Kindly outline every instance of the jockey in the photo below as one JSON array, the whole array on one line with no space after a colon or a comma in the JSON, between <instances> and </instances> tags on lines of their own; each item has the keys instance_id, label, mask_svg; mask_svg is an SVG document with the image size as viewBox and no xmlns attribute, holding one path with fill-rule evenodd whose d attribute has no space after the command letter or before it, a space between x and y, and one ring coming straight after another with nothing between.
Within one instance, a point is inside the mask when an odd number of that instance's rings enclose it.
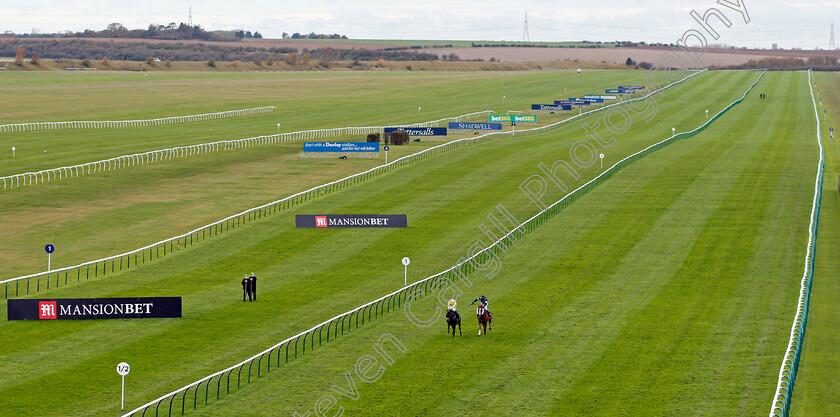
<instances>
[{"instance_id":1,"label":"jockey","mask_svg":"<svg viewBox=\"0 0 840 417\"><path fill-rule=\"evenodd\" d=\"M450 299L447 305L447 309L455 314L455 315L460 321L460 313L457 312L457 301L453 298L451 299Z\"/></svg>"},{"instance_id":2,"label":"jockey","mask_svg":"<svg viewBox=\"0 0 840 417\"><path fill-rule=\"evenodd\" d=\"M481 295L481 296L475 299L471 304L472 305L476 302L480 302L481 304L488 313L492 319L492 314L489 309L488 307L489 303L489 300L483 295Z\"/></svg>"}]
</instances>

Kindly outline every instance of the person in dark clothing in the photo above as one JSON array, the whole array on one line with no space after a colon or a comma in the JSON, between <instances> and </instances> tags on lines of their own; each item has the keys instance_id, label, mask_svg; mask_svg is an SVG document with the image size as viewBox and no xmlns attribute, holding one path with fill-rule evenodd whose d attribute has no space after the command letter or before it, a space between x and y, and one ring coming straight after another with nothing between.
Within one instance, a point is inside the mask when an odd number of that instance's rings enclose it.
<instances>
[{"instance_id":1,"label":"person in dark clothing","mask_svg":"<svg viewBox=\"0 0 840 417\"><path fill-rule=\"evenodd\" d=\"M246 273L242 281L243 293L243 302L245 302L246 293L249 300L250 302L251 298L251 288L250 281L247 274Z\"/></svg>"},{"instance_id":2,"label":"person in dark clothing","mask_svg":"<svg viewBox=\"0 0 840 417\"><path fill-rule=\"evenodd\" d=\"M492 319L492 311L491 313L488 307L489 305L489 300L483 295L481 295L481 296L475 299L471 304L471 305L475 303L476 302L480 302Z\"/></svg>"},{"instance_id":3,"label":"person in dark clothing","mask_svg":"<svg viewBox=\"0 0 840 417\"><path fill-rule=\"evenodd\" d=\"M252 273L249 279L250 289L251 292L253 296L253 299L256 300L256 286L257 278L253 272Z\"/></svg>"}]
</instances>

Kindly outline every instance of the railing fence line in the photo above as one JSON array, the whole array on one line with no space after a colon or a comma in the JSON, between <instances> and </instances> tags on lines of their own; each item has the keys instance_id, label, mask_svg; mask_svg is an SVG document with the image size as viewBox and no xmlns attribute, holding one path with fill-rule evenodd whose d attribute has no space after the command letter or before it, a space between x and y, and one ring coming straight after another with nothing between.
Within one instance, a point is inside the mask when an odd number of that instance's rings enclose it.
<instances>
[{"instance_id":1,"label":"railing fence line","mask_svg":"<svg viewBox=\"0 0 840 417\"><path fill-rule=\"evenodd\" d=\"M317 197L324 196L351 186L364 182L426 158L455 149L511 135L511 132L494 132L471 138L464 138L425 149L377 167L291 195L287 197L247 210L174 237L157 242L129 252L54 270L25 275L0 281L5 286L4 291L5 298L14 297L40 291L41 282L45 282L45 288L49 288L51 280L55 280L54 286L59 287L61 274L65 274L64 284L68 284L68 276L73 276L72 272L76 272L77 281L81 281L81 272L85 272L85 278L98 277L101 264L102 274L107 274L109 262L113 273L123 268L115 268L118 261L122 265L123 259L127 260L126 267L130 269L132 258L135 266L153 260L174 250L180 250L231 229L242 226L270 214L296 206ZM595 109L546 126L518 131L518 135L540 132L554 128L584 116L626 103L627 101ZM668 89L704 72L705 69L651 93L658 94ZM646 98L637 98L629 101L643 100ZM101 169L105 170L105 164L101 164Z\"/></svg>"},{"instance_id":2,"label":"railing fence line","mask_svg":"<svg viewBox=\"0 0 840 417\"><path fill-rule=\"evenodd\" d=\"M293 132L239 139L210 142L149 151L135 154L123 155L107 159L76 165L10 175L0 178L3 182L3 189L9 189L18 188L22 186L37 184L37 176L41 177L41 183L45 182L43 176L47 176L46 182L82 176L91 174L91 166L97 173L125 167L127 164L136 165L221 151L244 149L248 147L266 145L312 139L357 134L383 133L384 127L346 127L342 128L319 129ZM493 113L489 110L477 112L426 122L403 125L407 127L430 127L453 121L461 121ZM81 175L78 171L70 172L62 177L65 170L76 167L81 168Z\"/></svg>"},{"instance_id":3,"label":"railing fence line","mask_svg":"<svg viewBox=\"0 0 840 417\"><path fill-rule=\"evenodd\" d=\"M89 129L112 128L141 127L148 127L211 120L273 112L277 108L274 106L262 107L192 115L178 116L152 119L110 121L58 121L34 122L0 125L0 133L5 133L70 129Z\"/></svg>"},{"instance_id":4,"label":"railing fence line","mask_svg":"<svg viewBox=\"0 0 840 417\"><path fill-rule=\"evenodd\" d=\"M219 399L222 391L230 393L231 377L236 370L235 388L240 388L243 379L249 384L254 377L260 377L264 368L266 373L271 370L272 358L274 353L275 367L279 367L282 355L284 364L305 353L308 336L310 351L315 349L315 335L318 334L318 347L357 328L365 323L402 307L407 300L418 299L463 277L477 270L472 263L484 264L493 256L499 256L504 248L510 247L520 238L555 216L571 204L628 165L676 141L695 136L733 107L739 105L765 74L763 71L741 97L726 107L699 127L687 132L679 133L620 160L605 171L530 218L481 251L440 273L430 276L347 312L338 315L287 339L237 364L203 378L138 407L123 416L128 417L142 412L143 417L151 407L155 407L155 417L161 414L160 405L164 404L164 414L171 417L174 403L178 413L176 398L181 395L181 414L188 409L185 399L192 389L193 396L193 409L197 409L199 393L204 385L204 405L208 405L212 384L215 377L215 398ZM388 340L388 335L384 335L379 341ZM247 375L241 374L247 365ZM222 380L226 383L223 389Z\"/></svg>"},{"instance_id":5,"label":"railing fence line","mask_svg":"<svg viewBox=\"0 0 840 417\"><path fill-rule=\"evenodd\" d=\"M776 388L770 413L770 417L788 417L798 368L800 361L805 334L810 301L810 294L813 277L815 253L824 170L824 150L821 141L821 129L816 101L814 97L812 78L812 71L808 69L808 82L816 119L817 135L817 143L819 147L819 160L814 192L809 228L809 234L804 265L804 269L795 317L791 328L789 340L783 360L781 364Z\"/></svg>"}]
</instances>

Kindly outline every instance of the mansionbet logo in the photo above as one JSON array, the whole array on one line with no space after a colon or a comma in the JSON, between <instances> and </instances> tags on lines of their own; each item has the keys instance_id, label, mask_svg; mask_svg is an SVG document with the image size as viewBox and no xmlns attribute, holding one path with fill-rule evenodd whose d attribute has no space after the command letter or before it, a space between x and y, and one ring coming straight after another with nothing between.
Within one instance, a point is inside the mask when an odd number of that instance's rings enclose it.
<instances>
[{"instance_id":1,"label":"mansionbet logo","mask_svg":"<svg viewBox=\"0 0 840 417\"><path fill-rule=\"evenodd\" d=\"M101 319L165 318L182 316L182 303L180 297L132 297L126 298L48 299L7 299L7 314L8 320L76 320Z\"/></svg>"},{"instance_id":2,"label":"mansionbet logo","mask_svg":"<svg viewBox=\"0 0 840 417\"><path fill-rule=\"evenodd\" d=\"M407 227L407 215L376 215L362 214L358 215L350 214L340 214L338 215L295 215L295 221L296 227L301 228L394 228Z\"/></svg>"},{"instance_id":3,"label":"mansionbet logo","mask_svg":"<svg viewBox=\"0 0 840 417\"><path fill-rule=\"evenodd\" d=\"M39 319L57 319L57 305L56 301L39 301Z\"/></svg>"}]
</instances>

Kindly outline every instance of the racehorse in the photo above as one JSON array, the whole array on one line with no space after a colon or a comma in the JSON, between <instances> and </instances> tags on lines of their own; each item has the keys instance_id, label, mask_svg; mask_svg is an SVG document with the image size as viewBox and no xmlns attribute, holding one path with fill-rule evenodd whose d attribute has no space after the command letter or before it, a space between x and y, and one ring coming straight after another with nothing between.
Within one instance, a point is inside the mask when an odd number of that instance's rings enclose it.
<instances>
[{"instance_id":1,"label":"racehorse","mask_svg":"<svg viewBox=\"0 0 840 417\"><path fill-rule=\"evenodd\" d=\"M477 314L479 330L478 336L482 336L482 325L486 335L488 323L490 325L489 329L492 330L492 319L488 311L484 307L483 305L479 305L477 309Z\"/></svg>"},{"instance_id":2,"label":"racehorse","mask_svg":"<svg viewBox=\"0 0 840 417\"><path fill-rule=\"evenodd\" d=\"M455 327L457 326L460 334L463 335L461 331L461 317L457 312L453 310L449 310L446 315L447 327L447 334L449 334L449 330L451 326L452 332L452 337L455 338Z\"/></svg>"}]
</instances>

